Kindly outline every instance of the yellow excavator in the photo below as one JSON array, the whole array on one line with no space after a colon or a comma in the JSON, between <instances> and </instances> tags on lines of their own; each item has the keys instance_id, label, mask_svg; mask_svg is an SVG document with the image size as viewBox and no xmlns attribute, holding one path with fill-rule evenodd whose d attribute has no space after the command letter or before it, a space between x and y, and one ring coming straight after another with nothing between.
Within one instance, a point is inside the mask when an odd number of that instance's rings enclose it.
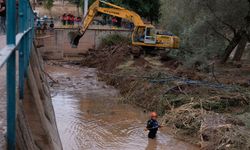
<instances>
[{"instance_id":1,"label":"yellow excavator","mask_svg":"<svg viewBox=\"0 0 250 150\"><path fill-rule=\"evenodd\" d=\"M179 37L169 34L162 34L156 30L154 26L150 24L145 24L141 18L138 14L134 12L113 4L111 3L99 0L96 0L89 8L88 12L84 20L83 21L82 26L80 26L77 32L71 32L70 31L69 36L71 40L71 47L75 49L78 45L80 39L84 34L96 15L98 13L102 13L128 20L134 24L134 28L131 39L132 39L132 45L136 46L140 46L148 48L161 48L178 49L180 44L180 40ZM101 7L100 3L104 3L103 4L108 6L107 8L105 7Z\"/></svg>"}]
</instances>

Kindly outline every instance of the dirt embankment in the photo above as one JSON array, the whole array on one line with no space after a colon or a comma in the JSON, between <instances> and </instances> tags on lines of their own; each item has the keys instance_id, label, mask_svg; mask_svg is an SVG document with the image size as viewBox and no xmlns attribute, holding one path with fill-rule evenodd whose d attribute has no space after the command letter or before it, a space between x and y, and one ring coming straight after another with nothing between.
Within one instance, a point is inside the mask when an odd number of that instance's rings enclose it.
<instances>
[{"instance_id":1,"label":"dirt embankment","mask_svg":"<svg viewBox=\"0 0 250 150\"><path fill-rule=\"evenodd\" d=\"M142 56L139 58L132 57L131 53L140 49L129 46L125 43L119 43L119 44L102 48L98 50L92 50L87 53L82 63L87 66L91 67L95 67L99 69L99 78L103 80L119 89L123 97L121 101L127 103L131 103L149 110L155 110L164 117L166 125L174 130L170 131L178 137L201 146L204 149L250 149L249 135L250 123L250 111L249 107L250 97L249 90L250 70L248 65L244 65L240 68L229 66L220 66L216 65L210 69L210 73L203 73L188 69L181 66L179 61L170 59L162 61L157 57L152 57Z\"/></svg>"}]
</instances>

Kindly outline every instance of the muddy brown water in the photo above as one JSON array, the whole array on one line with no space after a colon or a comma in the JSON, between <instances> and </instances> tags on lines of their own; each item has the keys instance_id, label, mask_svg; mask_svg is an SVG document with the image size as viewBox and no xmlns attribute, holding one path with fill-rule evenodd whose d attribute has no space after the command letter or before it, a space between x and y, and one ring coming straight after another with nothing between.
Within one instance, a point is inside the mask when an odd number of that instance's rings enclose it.
<instances>
[{"instance_id":1,"label":"muddy brown water","mask_svg":"<svg viewBox=\"0 0 250 150\"><path fill-rule=\"evenodd\" d=\"M47 70L54 79L59 81L59 84L53 84L52 90L53 103L55 111L59 133L65 150L80 150L84 149L95 150L101 150L105 149L110 150L184 150L193 150L198 148L194 146L178 140L167 134L166 129L162 129L158 132L157 139L153 140L149 140L147 137L147 132L144 132L145 124L148 119L147 113L145 113L140 108L132 107L134 106L119 103L119 92L112 87L108 86L103 82L98 81L95 69L74 67L66 65L62 67L54 66L47 66Z\"/></svg>"}]
</instances>

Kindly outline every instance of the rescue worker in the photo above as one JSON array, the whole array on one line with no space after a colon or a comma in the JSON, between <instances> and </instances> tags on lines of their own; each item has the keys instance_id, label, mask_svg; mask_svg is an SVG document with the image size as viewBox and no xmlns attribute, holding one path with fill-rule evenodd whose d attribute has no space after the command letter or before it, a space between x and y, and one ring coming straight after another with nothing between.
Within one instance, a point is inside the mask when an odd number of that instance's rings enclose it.
<instances>
[{"instance_id":1,"label":"rescue worker","mask_svg":"<svg viewBox=\"0 0 250 150\"><path fill-rule=\"evenodd\" d=\"M113 17L112 20L112 25L115 26L116 26L117 22L117 21L116 17Z\"/></svg>"},{"instance_id":2,"label":"rescue worker","mask_svg":"<svg viewBox=\"0 0 250 150\"><path fill-rule=\"evenodd\" d=\"M77 25L80 26L81 24L81 17L77 17L76 20Z\"/></svg>"},{"instance_id":3,"label":"rescue worker","mask_svg":"<svg viewBox=\"0 0 250 150\"><path fill-rule=\"evenodd\" d=\"M67 20L65 21L67 21L67 25L71 25L71 14L68 14L67 16Z\"/></svg>"},{"instance_id":4,"label":"rescue worker","mask_svg":"<svg viewBox=\"0 0 250 150\"><path fill-rule=\"evenodd\" d=\"M51 31L52 30L54 29L54 21L52 20L55 20L51 17L49 21L49 25Z\"/></svg>"},{"instance_id":5,"label":"rescue worker","mask_svg":"<svg viewBox=\"0 0 250 150\"><path fill-rule=\"evenodd\" d=\"M74 26L75 16L73 15L71 15L70 18L71 25Z\"/></svg>"},{"instance_id":6,"label":"rescue worker","mask_svg":"<svg viewBox=\"0 0 250 150\"><path fill-rule=\"evenodd\" d=\"M68 14L64 13L61 19L63 25L64 27L67 23L67 15Z\"/></svg>"},{"instance_id":7,"label":"rescue worker","mask_svg":"<svg viewBox=\"0 0 250 150\"><path fill-rule=\"evenodd\" d=\"M37 19L36 30L37 34L42 34L40 32L42 28L42 24L40 20L41 19Z\"/></svg>"},{"instance_id":8,"label":"rescue worker","mask_svg":"<svg viewBox=\"0 0 250 150\"><path fill-rule=\"evenodd\" d=\"M151 119L147 121L147 125L145 131L149 130L148 137L149 138L154 139L156 136L158 129L159 128L163 127L162 126L158 124L157 117L157 113L155 112L151 112L150 115Z\"/></svg>"}]
</instances>

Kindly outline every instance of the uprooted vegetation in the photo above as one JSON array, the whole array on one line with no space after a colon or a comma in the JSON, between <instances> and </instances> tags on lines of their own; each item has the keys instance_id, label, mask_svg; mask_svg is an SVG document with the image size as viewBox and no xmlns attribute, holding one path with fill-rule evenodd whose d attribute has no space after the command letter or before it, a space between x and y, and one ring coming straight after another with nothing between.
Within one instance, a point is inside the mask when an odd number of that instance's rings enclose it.
<instances>
[{"instance_id":1,"label":"uprooted vegetation","mask_svg":"<svg viewBox=\"0 0 250 150\"><path fill-rule=\"evenodd\" d=\"M250 143L249 138L250 119L249 98L250 100L249 85L249 76L250 70L247 64L241 68L229 66L230 70L222 67L215 64L208 69L208 73L198 72L197 69L189 70L184 68L182 63L177 60L170 59L166 61L162 61L157 57L150 57L142 56L138 58L134 58L131 54L136 51L140 51L140 48L130 46L125 42L119 42L115 44L104 46L98 50L90 50L86 55L83 61L83 65L98 68L100 80L104 80L109 84L119 89L122 95L121 102L128 103L150 110L156 110L163 118L165 124L172 129L171 132L179 138L183 139L195 144L199 145L204 149L250 149ZM242 70L244 75L238 72Z\"/></svg>"},{"instance_id":2,"label":"uprooted vegetation","mask_svg":"<svg viewBox=\"0 0 250 150\"><path fill-rule=\"evenodd\" d=\"M117 45L117 43L122 43L127 44L129 43L129 39L127 37L123 36L122 36L119 34L112 34L102 39L102 42L100 47L103 46L108 46L106 47L110 46Z\"/></svg>"}]
</instances>

